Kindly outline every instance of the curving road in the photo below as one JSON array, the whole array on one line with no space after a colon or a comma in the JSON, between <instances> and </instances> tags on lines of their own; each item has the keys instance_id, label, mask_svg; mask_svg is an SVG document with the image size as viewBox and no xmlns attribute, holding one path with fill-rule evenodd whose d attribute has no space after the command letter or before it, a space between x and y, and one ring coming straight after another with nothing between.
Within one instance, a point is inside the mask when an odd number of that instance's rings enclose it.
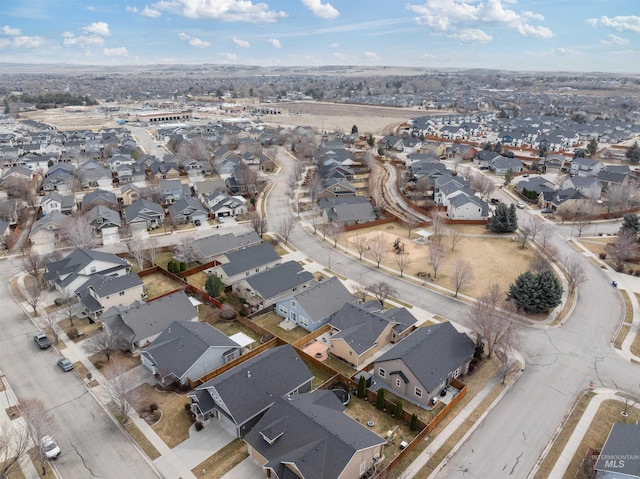
<instances>
[{"instance_id":1,"label":"curving road","mask_svg":"<svg viewBox=\"0 0 640 479\"><path fill-rule=\"evenodd\" d=\"M488 416L437 476L443 478L520 478L527 477L547 443L578 396L592 380L597 386L616 387L629 391L638 391L640 381L637 366L627 362L614 352L611 340L621 319L623 308L618 291L612 287L602 270L583 257L583 265L590 279L579 287L576 307L564 325L555 329L530 328L525 331L522 342L522 351L527 363L526 370L497 407ZM341 254L317 240L297 224L290 237L290 243L310 257L324 265L331 256L332 271L357 281L366 276L367 281L389 280L389 276L378 270ZM393 283L398 292L398 298L434 313L464 324L467 305L458 301L394 277ZM283 174L272 178L276 183L267 201L267 211L272 227L290 213L286 191L287 175ZM550 242L559 249L561 257L577 253L566 241L571 227L555 227ZM283 151L277 158L286 169L290 169L294 161ZM518 213L522 219L529 213L519 209ZM607 230L618 229L616 225L600 227Z\"/></svg>"}]
</instances>

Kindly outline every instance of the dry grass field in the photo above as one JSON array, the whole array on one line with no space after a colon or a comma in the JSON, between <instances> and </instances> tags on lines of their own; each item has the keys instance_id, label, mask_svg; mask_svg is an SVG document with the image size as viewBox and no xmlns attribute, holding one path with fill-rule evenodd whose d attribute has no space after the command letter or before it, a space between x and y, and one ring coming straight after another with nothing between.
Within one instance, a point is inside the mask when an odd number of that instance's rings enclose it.
<instances>
[{"instance_id":1,"label":"dry grass field","mask_svg":"<svg viewBox=\"0 0 640 479\"><path fill-rule=\"evenodd\" d=\"M447 226L448 229L455 230L461 228L466 234L452 253L446 233L441 241L445 252L445 259L439 269L436 280L431 282L446 288L453 289L452 277L455 264L459 259L468 263L473 273L474 279L468 287L461 289L460 293L476 297L491 283L497 283L505 292L518 275L526 271L537 253L528 246L520 250L520 242L511 240L511 235L492 234L483 225L475 226ZM381 264L398 271L392 246L398 237L404 245L405 254L409 254L409 262L403 274L415 276L419 272L434 273L429 263L429 245L415 243L408 239L408 230L397 222L382 226L349 232L337 247L342 251L346 241L352 254L358 254L354 245L354 236L359 235L370 239L378 234L382 234L389 248ZM370 251L363 256L372 259ZM412 238L417 238L416 234L412 231Z\"/></svg>"},{"instance_id":2,"label":"dry grass field","mask_svg":"<svg viewBox=\"0 0 640 479\"><path fill-rule=\"evenodd\" d=\"M160 273L154 273L152 274L141 278L143 282L149 300L183 287L181 284L174 281Z\"/></svg>"}]
</instances>

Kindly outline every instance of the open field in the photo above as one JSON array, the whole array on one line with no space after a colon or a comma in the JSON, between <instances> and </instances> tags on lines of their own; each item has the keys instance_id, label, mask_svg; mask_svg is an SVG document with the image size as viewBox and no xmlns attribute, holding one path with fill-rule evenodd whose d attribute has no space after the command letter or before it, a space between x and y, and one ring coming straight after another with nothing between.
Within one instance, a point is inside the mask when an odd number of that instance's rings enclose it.
<instances>
[{"instance_id":1,"label":"open field","mask_svg":"<svg viewBox=\"0 0 640 479\"><path fill-rule=\"evenodd\" d=\"M461 260L469 264L475 278L468 287L461 289L460 293L475 297L479 296L490 283L479 278L489 278L505 292L518 275L528 270L530 264L537 254L530 246L520 249L520 242L511 240L511 235L492 234L482 225L471 227L467 225L462 227L467 233L481 236L464 236L452 254L447 234L442 240L442 245L445 251L445 259L438 270L437 279L430 282L446 288L453 289L452 279L455 262ZM379 234L384 236L387 249L382 265L398 270L392 246L398 237L403 244L405 253L409 255L409 261L404 271L405 275L415 275L421 271L433 274L433 269L429 263L429 245L419 244L408 239L408 230L397 222L385 225L349 232L339 244L337 249L344 250L344 242L348 242L350 253L357 254L353 238L358 234L369 240ZM457 230L458 226L447 224L447 230ZM370 251L365 251L364 257L372 259ZM412 237L418 236L412 231Z\"/></svg>"}]
</instances>

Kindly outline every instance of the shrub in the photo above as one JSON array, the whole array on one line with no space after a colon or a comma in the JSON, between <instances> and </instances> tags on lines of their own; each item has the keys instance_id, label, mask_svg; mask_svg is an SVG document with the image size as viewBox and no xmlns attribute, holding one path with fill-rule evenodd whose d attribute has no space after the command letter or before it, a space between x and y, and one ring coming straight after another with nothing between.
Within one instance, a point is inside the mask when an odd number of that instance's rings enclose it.
<instances>
[{"instance_id":1,"label":"shrub","mask_svg":"<svg viewBox=\"0 0 640 479\"><path fill-rule=\"evenodd\" d=\"M600 253L599 254L599 258L602 260L606 259L606 253L602 252Z\"/></svg>"},{"instance_id":2,"label":"shrub","mask_svg":"<svg viewBox=\"0 0 640 479\"><path fill-rule=\"evenodd\" d=\"M403 418L402 417L403 409L403 405L401 401L398 401L395 408L395 417L399 419Z\"/></svg>"},{"instance_id":3,"label":"shrub","mask_svg":"<svg viewBox=\"0 0 640 479\"><path fill-rule=\"evenodd\" d=\"M636 270L634 274L636 276L640 276L640 270Z\"/></svg>"},{"instance_id":4,"label":"shrub","mask_svg":"<svg viewBox=\"0 0 640 479\"><path fill-rule=\"evenodd\" d=\"M365 378L362 374L359 379L359 381L357 391L357 396L360 398L364 398L366 395L366 380Z\"/></svg>"},{"instance_id":5,"label":"shrub","mask_svg":"<svg viewBox=\"0 0 640 479\"><path fill-rule=\"evenodd\" d=\"M100 370L101 369L102 369L104 365L102 361L96 361L95 365L96 369Z\"/></svg>"},{"instance_id":6,"label":"shrub","mask_svg":"<svg viewBox=\"0 0 640 479\"><path fill-rule=\"evenodd\" d=\"M226 320L229 321L235 319L237 313L236 312L231 306L225 305L224 305L220 313L220 319Z\"/></svg>"},{"instance_id":7,"label":"shrub","mask_svg":"<svg viewBox=\"0 0 640 479\"><path fill-rule=\"evenodd\" d=\"M191 403L186 403L185 402L184 407L187 412L191 412Z\"/></svg>"},{"instance_id":8,"label":"shrub","mask_svg":"<svg viewBox=\"0 0 640 479\"><path fill-rule=\"evenodd\" d=\"M181 273L185 271L186 271L187 267L187 263L185 262L180 262L179 267L180 274Z\"/></svg>"},{"instance_id":9,"label":"shrub","mask_svg":"<svg viewBox=\"0 0 640 479\"><path fill-rule=\"evenodd\" d=\"M159 407L157 403L151 403L148 408L149 410L149 412L153 413L159 409Z\"/></svg>"},{"instance_id":10,"label":"shrub","mask_svg":"<svg viewBox=\"0 0 640 479\"><path fill-rule=\"evenodd\" d=\"M418 428L418 419L416 414L414 413L411 418L410 425L410 430L412 431L416 431Z\"/></svg>"},{"instance_id":11,"label":"shrub","mask_svg":"<svg viewBox=\"0 0 640 479\"><path fill-rule=\"evenodd\" d=\"M635 270L633 269L629 269L628 272L628 274L633 275L635 272Z\"/></svg>"},{"instance_id":12,"label":"shrub","mask_svg":"<svg viewBox=\"0 0 640 479\"><path fill-rule=\"evenodd\" d=\"M384 389L379 389L376 396L376 400L375 405L378 410L383 410L385 401L384 398Z\"/></svg>"},{"instance_id":13,"label":"shrub","mask_svg":"<svg viewBox=\"0 0 640 479\"><path fill-rule=\"evenodd\" d=\"M74 328L70 328L67 334L68 336L71 340L77 339L79 337L79 333L77 328L73 327Z\"/></svg>"},{"instance_id":14,"label":"shrub","mask_svg":"<svg viewBox=\"0 0 640 479\"><path fill-rule=\"evenodd\" d=\"M204 424L201 422L199 421L195 423L195 427L196 431L200 431L204 428Z\"/></svg>"},{"instance_id":15,"label":"shrub","mask_svg":"<svg viewBox=\"0 0 640 479\"><path fill-rule=\"evenodd\" d=\"M623 272L624 270L624 264L616 264L615 269L618 272Z\"/></svg>"},{"instance_id":16,"label":"shrub","mask_svg":"<svg viewBox=\"0 0 640 479\"><path fill-rule=\"evenodd\" d=\"M54 301L54 305L59 306L60 306L64 304L64 300L61 298L55 298Z\"/></svg>"}]
</instances>

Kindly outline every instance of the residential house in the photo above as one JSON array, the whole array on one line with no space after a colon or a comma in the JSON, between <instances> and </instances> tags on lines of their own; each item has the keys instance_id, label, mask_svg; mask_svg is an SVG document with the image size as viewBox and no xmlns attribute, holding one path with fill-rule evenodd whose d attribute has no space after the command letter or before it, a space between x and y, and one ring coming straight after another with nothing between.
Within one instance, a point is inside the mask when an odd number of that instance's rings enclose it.
<instances>
[{"instance_id":1,"label":"residential house","mask_svg":"<svg viewBox=\"0 0 640 479\"><path fill-rule=\"evenodd\" d=\"M124 208L124 219L127 225L131 226L133 230L156 228L162 225L164 221L164 212L161 205L145 199L139 199Z\"/></svg>"},{"instance_id":2,"label":"residential house","mask_svg":"<svg viewBox=\"0 0 640 479\"><path fill-rule=\"evenodd\" d=\"M354 203L349 203L335 204L329 208L323 209L323 216L327 222L333 223L344 226L351 226L357 224L362 224L374 221L378 218L369 199L365 198L365 201Z\"/></svg>"},{"instance_id":3,"label":"residential house","mask_svg":"<svg viewBox=\"0 0 640 479\"><path fill-rule=\"evenodd\" d=\"M331 390L318 389L310 393L279 397L273 405L245 436L245 441L248 445L249 453L266 471L267 477L281 479L298 477L311 478L359 479L375 472L376 466L384 456L385 439L377 435L364 425L344 414L345 406Z\"/></svg>"},{"instance_id":4,"label":"residential house","mask_svg":"<svg viewBox=\"0 0 640 479\"><path fill-rule=\"evenodd\" d=\"M72 193L72 188L74 181L74 177L73 173L74 169L73 165L66 163L57 163L48 169L42 184L42 190L46 192L51 191L56 191L63 195L68 195Z\"/></svg>"},{"instance_id":5,"label":"residential house","mask_svg":"<svg viewBox=\"0 0 640 479\"><path fill-rule=\"evenodd\" d=\"M175 162L155 162L149 166L149 170L151 178L158 180L179 180L180 176L179 165Z\"/></svg>"},{"instance_id":6,"label":"residential house","mask_svg":"<svg viewBox=\"0 0 640 479\"><path fill-rule=\"evenodd\" d=\"M126 307L113 306L102 313L101 320L106 327L115 334L121 336L126 342L128 348L132 351L148 346L154 340L174 321L198 321L198 311L184 291L180 290L144 303L137 301Z\"/></svg>"},{"instance_id":7,"label":"residential house","mask_svg":"<svg viewBox=\"0 0 640 479\"><path fill-rule=\"evenodd\" d=\"M130 205L134 202L140 199L149 199L152 195L151 189L146 187L142 187L132 184L123 185L120 190L121 192L122 203L125 207Z\"/></svg>"},{"instance_id":8,"label":"residential house","mask_svg":"<svg viewBox=\"0 0 640 479\"><path fill-rule=\"evenodd\" d=\"M555 213L559 207L565 204L574 204L576 209L580 203L592 201L574 188L552 192L545 192L541 193L538 199L538 205L542 208L550 209Z\"/></svg>"},{"instance_id":9,"label":"residential house","mask_svg":"<svg viewBox=\"0 0 640 479\"><path fill-rule=\"evenodd\" d=\"M453 220L469 220L478 221L487 220L489 215L489 207L487 203L479 198L478 197L466 194L458 194L460 195L453 196L448 203L447 210L448 217Z\"/></svg>"},{"instance_id":10,"label":"residential house","mask_svg":"<svg viewBox=\"0 0 640 479\"><path fill-rule=\"evenodd\" d=\"M323 187L318 196L321 198L336 196L351 196L356 195L357 191L355 187L348 181L344 178L327 178L323 183Z\"/></svg>"},{"instance_id":11,"label":"residential house","mask_svg":"<svg viewBox=\"0 0 640 479\"><path fill-rule=\"evenodd\" d=\"M68 214L75 212L77 208L75 196L71 195L63 195L56 191L52 191L40 199L40 206L44 215L48 215L55 211L59 213Z\"/></svg>"},{"instance_id":12,"label":"residential house","mask_svg":"<svg viewBox=\"0 0 640 479\"><path fill-rule=\"evenodd\" d=\"M490 150L481 150L476 153L473 161L475 165L479 165L481 169L489 169L492 162L496 159L502 156L498 153L494 152Z\"/></svg>"},{"instance_id":13,"label":"residential house","mask_svg":"<svg viewBox=\"0 0 640 479\"><path fill-rule=\"evenodd\" d=\"M132 165L121 165L117 167L116 174L119 186L130 183L140 183L145 181L146 175L145 169L139 165L134 164Z\"/></svg>"},{"instance_id":14,"label":"residential house","mask_svg":"<svg viewBox=\"0 0 640 479\"><path fill-rule=\"evenodd\" d=\"M355 367L359 368L376 353L389 344L394 343L408 335L417 320L406 308L395 308L383 310L379 302L374 300L361 304L346 303L335 313L331 316L328 322L331 326L330 347L330 353Z\"/></svg>"},{"instance_id":15,"label":"residential house","mask_svg":"<svg viewBox=\"0 0 640 479\"><path fill-rule=\"evenodd\" d=\"M209 179L201 181L198 181L193 184L193 190L196 195L200 200L204 201L208 197L214 197L218 194L223 194L227 192L226 186L224 180L220 178L216 178L214 179Z\"/></svg>"},{"instance_id":16,"label":"residential house","mask_svg":"<svg viewBox=\"0 0 640 479\"><path fill-rule=\"evenodd\" d=\"M564 190L570 189L574 189L580 192L586 197L593 199L599 199L602 192L602 186L599 179L596 177L570 176L565 179L560 188Z\"/></svg>"},{"instance_id":17,"label":"residential house","mask_svg":"<svg viewBox=\"0 0 640 479\"><path fill-rule=\"evenodd\" d=\"M116 154L107 159L108 163L112 172L116 172L120 166L126 165L131 166L136 163L130 155Z\"/></svg>"},{"instance_id":18,"label":"residential house","mask_svg":"<svg viewBox=\"0 0 640 479\"><path fill-rule=\"evenodd\" d=\"M158 190L163 203L163 205L170 205L184 198L192 196L188 192L187 194L188 185L183 185L179 179L172 180L161 180L158 184Z\"/></svg>"},{"instance_id":19,"label":"residential house","mask_svg":"<svg viewBox=\"0 0 640 479\"><path fill-rule=\"evenodd\" d=\"M605 168L604 164L598 161L587 158L576 158L571 161L569 172L571 176L597 176L599 172Z\"/></svg>"},{"instance_id":20,"label":"residential house","mask_svg":"<svg viewBox=\"0 0 640 479\"><path fill-rule=\"evenodd\" d=\"M476 345L465 333L458 332L449 321L419 328L374 360L374 379L378 387L383 387L394 394L422 407L433 406L433 399L438 397L443 388L450 384L451 380L467 373Z\"/></svg>"},{"instance_id":21,"label":"residential house","mask_svg":"<svg viewBox=\"0 0 640 479\"><path fill-rule=\"evenodd\" d=\"M205 203L214 217L236 217L239 215L248 213L247 202L242 196L231 196L224 193L215 193L204 198Z\"/></svg>"},{"instance_id":22,"label":"residential house","mask_svg":"<svg viewBox=\"0 0 640 479\"><path fill-rule=\"evenodd\" d=\"M97 189L88 193L87 193L82 197L81 204L82 209L86 211L96 206L101 205L115 210L119 208L118 201L115 193L101 189Z\"/></svg>"},{"instance_id":23,"label":"residential house","mask_svg":"<svg viewBox=\"0 0 640 479\"><path fill-rule=\"evenodd\" d=\"M233 285L232 290L236 292L240 297L244 298L253 310L257 311L268 307L284 297L289 296L309 286L314 280L312 273L305 271L301 265L295 261L287 261L287 262L276 265L261 272L242 279Z\"/></svg>"},{"instance_id":24,"label":"residential house","mask_svg":"<svg viewBox=\"0 0 640 479\"><path fill-rule=\"evenodd\" d=\"M175 225L190 223L195 223L199 222L203 223L207 221L208 217L208 213L197 198L191 197L182 198L171 204L167 209L172 222Z\"/></svg>"},{"instance_id":25,"label":"residential house","mask_svg":"<svg viewBox=\"0 0 640 479\"><path fill-rule=\"evenodd\" d=\"M287 344L269 349L237 365L229 370L199 386L188 396L191 401L191 407L197 419L206 425L213 419L234 431L237 437L244 437L280 396L306 393L311 390L313 375L291 345Z\"/></svg>"},{"instance_id":26,"label":"residential house","mask_svg":"<svg viewBox=\"0 0 640 479\"><path fill-rule=\"evenodd\" d=\"M113 182L113 178L110 169L106 168L100 163L93 160L89 160L78 167L78 176L83 188L110 188Z\"/></svg>"},{"instance_id":27,"label":"residential house","mask_svg":"<svg viewBox=\"0 0 640 479\"><path fill-rule=\"evenodd\" d=\"M141 363L150 370L161 385L166 386L176 383L185 386L202 377L241 355L243 350L240 345L211 325L203 322L174 321L148 346L140 352Z\"/></svg>"},{"instance_id":28,"label":"residential house","mask_svg":"<svg viewBox=\"0 0 640 479\"><path fill-rule=\"evenodd\" d=\"M112 254L78 247L63 259L50 263L45 266L44 280L63 294L66 292L75 293L95 274L110 276L123 276L129 272L131 265L124 259Z\"/></svg>"},{"instance_id":29,"label":"residential house","mask_svg":"<svg viewBox=\"0 0 640 479\"><path fill-rule=\"evenodd\" d=\"M231 285L243 279L271 268L281 263L281 256L277 254L274 248L271 244L265 242L236 251L227 253L220 260L221 264L212 268L212 274L216 275L227 285Z\"/></svg>"},{"instance_id":30,"label":"residential house","mask_svg":"<svg viewBox=\"0 0 640 479\"><path fill-rule=\"evenodd\" d=\"M136 273L129 273L121 276L114 276L99 274L92 275L82 286L77 292L78 299L91 321L95 321L104 311L114 306L127 306L136 301L144 300L146 296L143 282Z\"/></svg>"},{"instance_id":31,"label":"residential house","mask_svg":"<svg viewBox=\"0 0 640 479\"><path fill-rule=\"evenodd\" d=\"M635 178L634 174L629 170L629 171L614 169L609 164L605 169L598 172L597 177L604 190L611 185L622 185L627 183Z\"/></svg>"},{"instance_id":32,"label":"residential house","mask_svg":"<svg viewBox=\"0 0 640 479\"><path fill-rule=\"evenodd\" d=\"M598 459L594 467L596 479L640 479L640 461L638 449L638 444L640 444L640 424L615 422L612 427L601 451Z\"/></svg>"},{"instance_id":33,"label":"residential house","mask_svg":"<svg viewBox=\"0 0 640 479\"><path fill-rule=\"evenodd\" d=\"M517 158L511 158L499 156L491 160L489 164L490 170L494 173L498 175L506 175L509 170L513 173L523 172L523 166L521 161Z\"/></svg>"},{"instance_id":34,"label":"residential house","mask_svg":"<svg viewBox=\"0 0 640 479\"><path fill-rule=\"evenodd\" d=\"M69 216L54 210L52 213L41 218L33 223L29 236L30 241L32 246L39 250L46 249L51 252L55 247L59 246L64 239L65 228L68 226Z\"/></svg>"},{"instance_id":35,"label":"residential house","mask_svg":"<svg viewBox=\"0 0 640 479\"><path fill-rule=\"evenodd\" d=\"M555 169L560 170L566 167L565 166L571 159L564 156L560 154L551 154L544 157L539 160L539 165L547 169Z\"/></svg>"},{"instance_id":36,"label":"residential house","mask_svg":"<svg viewBox=\"0 0 640 479\"><path fill-rule=\"evenodd\" d=\"M204 264L216 260L221 260L224 255L260 244L262 240L254 231L236 236L234 233L218 234L196 239L195 243L195 247Z\"/></svg>"},{"instance_id":37,"label":"residential house","mask_svg":"<svg viewBox=\"0 0 640 479\"><path fill-rule=\"evenodd\" d=\"M542 176L535 176L530 178L524 179L518 182L515 186L515 190L522 195L526 196L532 192L536 193L536 197L537 196L544 192L555 192L557 187L554 183L548 180Z\"/></svg>"},{"instance_id":38,"label":"residential house","mask_svg":"<svg viewBox=\"0 0 640 479\"><path fill-rule=\"evenodd\" d=\"M275 312L286 320L291 321L309 332L313 332L328 322L331 316L339 310L344 304L356 302L357 297L349 292L339 279L334 276L326 280L313 282L306 288L298 291L298 292L276 302Z\"/></svg>"}]
</instances>

